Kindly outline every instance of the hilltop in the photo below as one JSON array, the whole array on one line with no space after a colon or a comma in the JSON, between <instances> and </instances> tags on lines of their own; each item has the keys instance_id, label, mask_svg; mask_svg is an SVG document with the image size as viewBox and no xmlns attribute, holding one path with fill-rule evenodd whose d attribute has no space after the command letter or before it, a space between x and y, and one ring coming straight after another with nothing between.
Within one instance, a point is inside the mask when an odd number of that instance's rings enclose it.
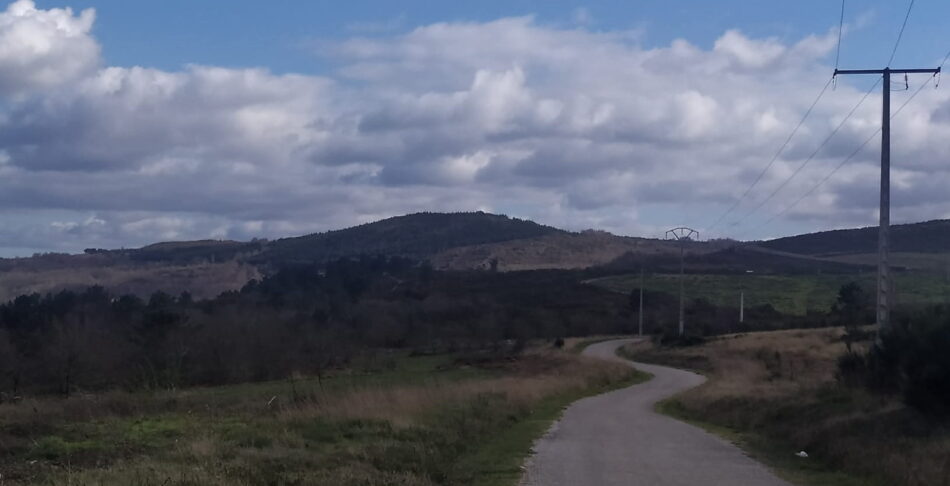
<instances>
[{"instance_id":1,"label":"hilltop","mask_svg":"<svg viewBox=\"0 0 950 486\"><path fill-rule=\"evenodd\" d=\"M276 265L303 262L324 262L346 257L362 255L381 255L398 256L416 259L426 259L442 251L459 247L538 237L547 235L568 234L565 231L526 220L478 211L455 213L419 213L394 217L345 229L277 240L268 244L260 254L250 260L257 263Z\"/></svg>"}]
</instances>

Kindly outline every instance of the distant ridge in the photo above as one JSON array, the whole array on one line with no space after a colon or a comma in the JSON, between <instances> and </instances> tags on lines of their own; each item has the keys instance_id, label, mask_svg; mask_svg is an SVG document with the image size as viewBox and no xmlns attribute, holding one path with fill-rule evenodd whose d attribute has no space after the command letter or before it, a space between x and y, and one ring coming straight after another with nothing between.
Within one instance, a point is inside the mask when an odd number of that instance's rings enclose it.
<instances>
[{"instance_id":1,"label":"distant ridge","mask_svg":"<svg viewBox=\"0 0 950 486\"><path fill-rule=\"evenodd\" d=\"M524 239L556 234L567 234L562 230L531 221L478 211L479 212L432 213L426 212L394 217L345 229L277 240L266 245L260 254L250 260L257 263L284 264L298 262L324 262L344 257L362 255L388 255L424 259L446 250L459 247Z\"/></svg>"},{"instance_id":2,"label":"distant ridge","mask_svg":"<svg viewBox=\"0 0 950 486\"><path fill-rule=\"evenodd\" d=\"M850 254L872 253L877 251L878 237L878 228L874 226L854 229L833 230L775 239L759 243L764 248L799 254L817 256L832 256ZM950 253L950 220L933 220L925 222L891 226L891 251L896 252L923 253Z\"/></svg>"}]
</instances>

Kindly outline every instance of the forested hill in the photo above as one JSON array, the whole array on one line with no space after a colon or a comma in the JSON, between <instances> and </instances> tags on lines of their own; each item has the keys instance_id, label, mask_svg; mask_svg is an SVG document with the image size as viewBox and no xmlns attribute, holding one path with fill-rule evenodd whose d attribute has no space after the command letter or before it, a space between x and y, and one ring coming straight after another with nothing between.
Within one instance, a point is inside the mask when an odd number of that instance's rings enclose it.
<instances>
[{"instance_id":1,"label":"forested hill","mask_svg":"<svg viewBox=\"0 0 950 486\"><path fill-rule=\"evenodd\" d=\"M827 256L842 254L872 253L877 251L878 229L876 226L856 229L835 230L788 237L762 242L760 246L775 250L806 255ZM934 220L925 222L891 226L891 251L898 252L931 253L950 253L950 220Z\"/></svg>"},{"instance_id":2,"label":"forested hill","mask_svg":"<svg viewBox=\"0 0 950 486\"><path fill-rule=\"evenodd\" d=\"M419 213L395 217L346 229L277 240L266 245L261 253L251 260L260 263L281 264L299 262L324 262L343 257L359 255L385 255L415 258L427 258L441 251L457 247L529 238L566 232L562 230L525 220L481 212L459 213Z\"/></svg>"}]
</instances>

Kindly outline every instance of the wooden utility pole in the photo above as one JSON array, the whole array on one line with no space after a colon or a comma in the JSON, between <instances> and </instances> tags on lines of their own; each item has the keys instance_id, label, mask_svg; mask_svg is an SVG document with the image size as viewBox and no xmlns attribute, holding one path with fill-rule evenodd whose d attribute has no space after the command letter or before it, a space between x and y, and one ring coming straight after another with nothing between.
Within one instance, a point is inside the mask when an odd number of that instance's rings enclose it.
<instances>
[{"instance_id":1,"label":"wooden utility pole","mask_svg":"<svg viewBox=\"0 0 950 486\"><path fill-rule=\"evenodd\" d=\"M890 78L891 74L907 74L924 73L936 75L942 69L893 69L886 67L878 70L835 70L835 76L842 74L873 74L883 76L882 129L879 224L878 254L877 305L877 324L879 336L890 329L890 303L889 240L890 212L890 99L891 85Z\"/></svg>"},{"instance_id":2,"label":"wooden utility pole","mask_svg":"<svg viewBox=\"0 0 950 486\"><path fill-rule=\"evenodd\" d=\"M744 291L740 291L740 303L739 318L739 322L740 324L744 323Z\"/></svg>"},{"instance_id":3,"label":"wooden utility pole","mask_svg":"<svg viewBox=\"0 0 950 486\"><path fill-rule=\"evenodd\" d=\"M643 335L643 322L644 300L644 270L641 266L640 278L639 293L639 302L638 325L638 335L641 336Z\"/></svg>"},{"instance_id":4,"label":"wooden utility pole","mask_svg":"<svg viewBox=\"0 0 950 486\"><path fill-rule=\"evenodd\" d=\"M678 332L679 336L683 336L685 329L684 270L685 266L684 262L685 252L685 246L687 241L691 241L694 236L698 238L699 232L687 227L679 227L667 231L666 234L667 239L672 239L677 240L680 244L680 257L679 298L679 325Z\"/></svg>"}]
</instances>

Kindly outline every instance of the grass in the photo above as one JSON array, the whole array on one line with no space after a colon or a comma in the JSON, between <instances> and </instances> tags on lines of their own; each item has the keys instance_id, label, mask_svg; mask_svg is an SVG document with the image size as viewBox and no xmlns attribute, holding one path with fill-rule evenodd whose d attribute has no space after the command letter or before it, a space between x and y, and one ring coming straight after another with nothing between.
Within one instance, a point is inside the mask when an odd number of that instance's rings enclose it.
<instances>
[{"instance_id":1,"label":"grass","mask_svg":"<svg viewBox=\"0 0 950 486\"><path fill-rule=\"evenodd\" d=\"M639 376L624 365L593 360L565 352L538 349L515 358L484 362L478 367L462 365L454 356L394 357L386 367L369 372L346 371L319 380L301 377L287 381L154 393L114 392L68 398L31 398L16 404L0 404L0 470L5 485L297 485L513 485L519 481L521 463L535 441L567 404L581 397L632 383Z\"/></svg>"},{"instance_id":2,"label":"grass","mask_svg":"<svg viewBox=\"0 0 950 486\"><path fill-rule=\"evenodd\" d=\"M950 485L950 427L945 423L920 415L894 399L874 395L838 384L835 378L836 360L845 350L839 328L766 332L722 337L704 345L685 348L657 348L645 342L626 349L639 360L695 369L704 373L709 379L706 384L659 404L657 410L703 427L734 442L796 484L830 486L875 485ZM796 457L794 453L803 449L811 456L806 459Z\"/></svg>"},{"instance_id":3,"label":"grass","mask_svg":"<svg viewBox=\"0 0 950 486\"><path fill-rule=\"evenodd\" d=\"M769 304L782 313L793 315L805 315L809 311L827 312L834 303L841 285L857 280L869 293L875 288L875 276L871 274L850 275L736 275L692 274L686 276L685 287L688 298L703 298L718 306L739 307L739 293L744 291L746 307L754 307ZM946 276L903 272L894 274L897 303L911 305L945 303L950 302L950 283ZM639 286L639 274L598 278L588 282L617 292L628 293ZM645 277L644 289L674 294L678 293L678 275L664 274L655 274Z\"/></svg>"}]
</instances>

